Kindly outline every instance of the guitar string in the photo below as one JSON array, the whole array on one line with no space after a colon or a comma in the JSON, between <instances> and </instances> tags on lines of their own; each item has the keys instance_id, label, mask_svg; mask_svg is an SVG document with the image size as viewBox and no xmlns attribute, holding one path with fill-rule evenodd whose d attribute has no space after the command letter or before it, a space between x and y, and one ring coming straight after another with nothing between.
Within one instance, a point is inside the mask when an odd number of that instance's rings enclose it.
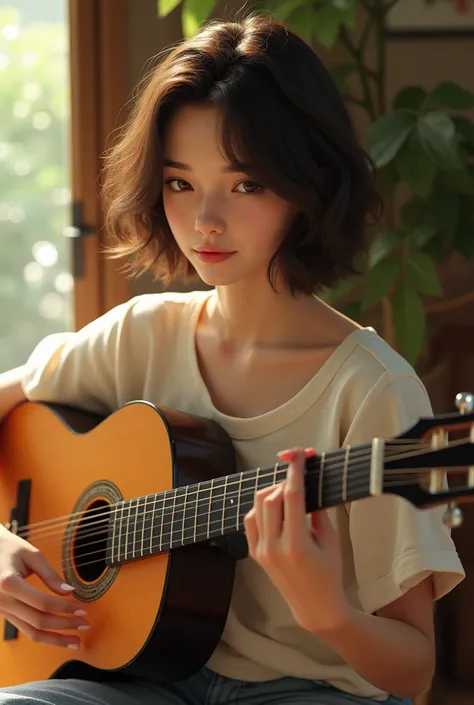
<instances>
[{"instance_id":1,"label":"guitar string","mask_svg":"<svg viewBox=\"0 0 474 705\"><path fill-rule=\"evenodd\" d=\"M244 472L245 478L240 473L240 479L231 482L224 486L219 486L214 489L219 490L225 489L225 494L212 493L212 487L201 488L194 492L188 493L186 500L201 493L209 491L211 493L214 500L227 495L227 490L236 485L241 486L243 481L257 480L280 476L284 479L288 466L277 465L275 469L257 474L255 478L249 477ZM70 516L79 516L80 518L72 522L63 522L59 523L58 519L54 520L49 520L50 524L28 534L29 540L33 537L54 535L59 528L71 525L83 521L84 517L84 512L78 512ZM94 514L94 518L100 516L108 517L114 508L117 513L120 504L127 502L129 513L132 508L137 508L140 500L146 499L145 496L110 504L105 508L100 506L97 513L93 510ZM341 480L341 472L346 470L347 462L342 462L337 465L329 466L327 471L325 487L330 480L334 483L339 483ZM426 448L399 454L398 450L393 449L393 454L388 454L386 461L391 462L418 456L425 454ZM366 470L366 461L371 457L371 453L366 452L365 457L357 459L355 463L351 460L351 474L353 479L354 471ZM176 492L177 487L173 489L165 491L164 495L161 499L157 498L160 493L154 494L155 502L164 502L170 498L166 497L166 492ZM20 527L17 534L21 536L20 531L27 534L28 528L33 529L39 524L31 524ZM461 439L457 441L450 442L449 447L462 445L470 443L469 439ZM384 475L391 474L395 475L400 474L400 470L385 470ZM176 511L176 507L170 507L168 513L172 513ZM305 477L310 477L314 471L310 470ZM184 495L173 495L178 499L183 498ZM129 505L132 501L137 503L135 507ZM92 512L87 512L87 517L91 516ZM67 518L67 514L65 517L59 517L59 520ZM124 505L121 510L122 512L126 509ZM425 472L429 472L428 468ZM154 510L146 510L153 512Z\"/></svg>"},{"instance_id":2,"label":"guitar string","mask_svg":"<svg viewBox=\"0 0 474 705\"><path fill-rule=\"evenodd\" d=\"M81 522L84 515L84 510L66 515L21 526L22 530L28 531L33 528L42 527L48 528L52 525L62 520L67 520L57 526L64 526L70 523L70 520L77 516ZM346 452L344 448L326 455L326 461L332 462L329 471L332 473L344 468L346 464L345 458ZM353 460L361 459L365 460L371 457L372 452L370 444L370 450L365 446L361 448L354 447L351 451L350 459L351 467L353 464ZM259 473L259 479L274 475L274 466L271 468L267 468L263 471L259 469L244 471L245 479L254 480L252 474ZM88 511L88 516L95 514L99 514L104 511L104 507L102 506ZM339 456L344 456L344 462L334 465L335 455ZM187 495L190 497L211 488L201 488ZM429 444L426 443L422 444L417 439L413 439L413 446L417 442L420 448ZM240 484L241 479L230 482L226 487L230 487L234 484ZM289 464L278 464L281 470L287 470ZM241 473L232 473L226 477L240 477ZM202 484L211 482L211 478L198 483L190 483L193 484ZM130 500L120 500L119 502L108 506L114 506L123 501L132 501ZM214 478L215 481L225 479L225 475L220 478ZM170 492L179 488L166 490L163 492ZM410 444L406 443L406 448L410 448ZM140 497L132 499L144 499L144 497ZM397 447L396 451L397 453L401 450ZM161 493L151 493L151 495ZM362 454L363 458L359 458ZM390 458L393 460L398 458ZM308 472L315 472L311 470Z\"/></svg>"},{"instance_id":3,"label":"guitar string","mask_svg":"<svg viewBox=\"0 0 474 705\"><path fill-rule=\"evenodd\" d=\"M161 535L159 539L155 544L150 540L150 544L147 548L147 552L142 556L140 553L140 549L136 550L130 547L126 552L126 556L121 562L152 555L154 550L160 548L159 553L154 553L155 556L168 551L185 545L179 539L168 541ZM106 553L102 550L95 550L81 555L81 559L91 556L100 555L100 557L86 562L63 561L62 566L63 570L74 567L76 570L100 562L105 564L105 557ZM193 533L193 539L192 543L196 542L209 540L214 537L211 531L207 529L200 533ZM209 522L209 525L219 523L222 527L222 519ZM169 543L169 549L166 545L163 549L163 544ZM245 495L251 495L251 492L246 492ZM119 552L122 548L120 545L118 548ZM117 553L118 558L122 554ZM140 539L137 543L142 543ZM234 531L240 531L240 528ZM206 528L208 523L206 520ZM222 535L219 533L218 537ZM136 556L137 553L141 555Z\"/></svg>"},{"instance_id":4,"label":"guitar string","mask_svg":"<svg viewBox=\"0 0 474 705\"><path fill-rule=\"evenodd\" d=\"M61 528L76 522L69 520L78 516L77 522L83 521L85 510L46 521L22 526L21 530L26 531L38 527L35 533L36 536L40 530L49 532L50 528ZM226 490L236 485L240 485L244 482L255 482L257 478L260 480L275 476L275 467L263 471L253 470L240 473L232 473L226 477L239 478L226 483ZM354 450L351 455L350 466L351 473L357 465L357 471L362 463L365 467L366 460L371 457L371 453L365 447L359 451ZM344 471L346 464L345 460L335 465L333 458L325 458L331 462L324 470L337 482L341 481L340 473ZM146 496L141 496L113 503L106 508L103 506L87 511L88 516L100 516L109 512L109 507L118 507L121 503L143 500ZM223 489L222 485L212 487L209 483L209 487L200 487L187 494L187 499L212 490L214 498L220 495L214 495L214 490ZM171 499L166 494L183 488L174 488L156 493L151 493L148 497L157 497L161 494L165 496L160 501ZM283 476L278 479L283 479L289 465L280 463L276 474ZM200 483L192 483L198 485L211 482L211 478ZM225 476L215 479L215 482L225 480ZM316 471L310 469L306 475ZM398 459L394 457L389 460Z\"/></svg>"},{"instance_id":5,"label":"guitar string","mask_svg":"<svg viewBox=\"0 0 474 705\"><path fill-rule=\"evenodd\" d=\"M104 527L108 527L112 520L116 520L119 512L121 521L129 519L135 522L135 516L140 518L156 514L162 519L173 513L173 507L163 506L167 500L160 500L154 507L139 514L131 514L131 510L136 510L138 506L108 511L106 516L97 521L88 523L86 528L80 532L81 539L97 536L104 534ZM209 496L200 500L196 499L186 503L174 506L174 513L181 512L183 513L183 520L188 519L184 514L195 512L197 502L209 503ZM64 530L57 531L42 535L36 538L36 543L40 541L49 545L63 541ZM383 483L387 487L391 486L398 487L405 484L418 484L420 478L414 478L406 472L405 476L401 476L393 483L389 482ZM212 495L212 503L222 498L232 501L227 510L233 508L234 497L238 499L240 492ZM325 483L323 495L330 494L334 489L334 482L332 487ZM427 468L413 468L413 471L421 473ZM24 537L29 541L31 537L25 533ZM353 490L353 480L351 480L350 490ZM81 542L82 547L90 545ZM361 478L361 488L365 481Z\"/></svg>"},{"instance_id":6,"label":"guitar string","mask_svg":"<svg viewBox=\"0 0 474 705\"><path fill-rule=\"evenodd\" d=\"M106 531L97 530L92 533L86 535L90 537L95 536L101 536L102 538L81 545L81 549L103 543L108 536ZM237 517L228 517L223 519L213 519L210 521L205 520L206 526L211 526L214 524L222 524L229 523L229 519L231 518L233 522L237 520ZM160 531L161 535L161 543L173 543L175 539L171 539L171 529L169 532L165 531ZM137 531L136 527L130 527L124 534L122 538L125 538L126 533L127 539L131 536L133 538ZM103 554L103 550L98 550L82 554L81 553L81 558L85 558L99 553ZM60 537L53 540L49 539L46 543L62 543L63 539L63 535ZM89 565L89 563L78 563L70 562L69 567L73 565L78 567L85 565ZM416 480L410 479L410 481L402 484L410 485L414 485L418 484ZM173 534L177 532L183 533L183 528L173 528ZM396 482L388 483L388 486L398 487L400 483ZM172 526L175 522L169 522L168 525L164 524L163 529L167 528L167 526ZM205 538L211 538L204 534L196 534L196 537L205 536ZM143 543L151 541L150 539L146 539L143 533ZM37 548L42 545L42 541L36 544ZM153 544L147 549L150 550L157 544ZM161 528L161 524L159 522L156 527ZM202 521L197 523L200 527L202 525ZM184 517L178 521L184 522ZM108 520L102 520L107 524L108 524ZM126 519L129 517L122 517L122 519ZM202 520L205 517L198 517ZM92 564L98 561L91 561ZM194 519L190 519L190 521L194 521ZM141 538L138 542L142 542ZM186 526L184 530L186 533ZM150 538L153 538L150 534ZM189 529L187 529L188 533Z\"/></svg>"}]
</instances>

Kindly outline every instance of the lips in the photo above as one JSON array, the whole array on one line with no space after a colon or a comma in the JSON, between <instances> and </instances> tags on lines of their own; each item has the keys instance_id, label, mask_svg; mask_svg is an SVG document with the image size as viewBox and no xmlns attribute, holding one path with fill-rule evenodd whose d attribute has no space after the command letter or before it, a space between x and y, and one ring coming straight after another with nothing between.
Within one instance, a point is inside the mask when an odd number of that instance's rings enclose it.
<instances>
[{"instance_id":1,"label":"lips","mask_svg":"<svg viewBox=\"0 0 474 705\"><path fill-rule=\"evenodd\" d=\"M219 248L209 247L204 247L202 248L196 248L196 252L206 254L233 254L233 251L231 251Z\"/></svg>"},{"instance_id":2,"label":"lips","mask_svg":"<svg viewBox=\"0 0 474 705\"><path fill-rule=\"evenodd\" d=\"M230 251L217 248L201 248L195 250L198 257L202 262L210 264L215 264L223 262L227 260L235 254L235 252Z\"/></svg>"}]
</instances>

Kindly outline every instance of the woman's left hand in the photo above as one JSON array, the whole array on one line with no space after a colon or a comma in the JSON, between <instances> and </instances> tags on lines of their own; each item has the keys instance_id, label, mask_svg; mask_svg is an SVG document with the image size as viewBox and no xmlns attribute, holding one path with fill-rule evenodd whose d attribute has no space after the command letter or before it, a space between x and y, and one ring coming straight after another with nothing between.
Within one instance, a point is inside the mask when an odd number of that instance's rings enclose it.
<instances>
[{"instance_id":1,"label":"woman's left hand","mask_svg":"<svg viewBox=\"0 0 474 705\"><path fill-rule=\"evenodd\" d=\"M288 603L295 619L302 627L316 634L320 634L342 627L350 609L343 590L341 555L338 536L323 509L312 513L310 526L306 515L304 478L305 472L305 460L316 452L312 449L296 449L278 453L279 458L289 463L286 479L275 486L258 491L255 496L254 506L243 519L250 555L264 570Z\"/></svg>"}]
</instances>

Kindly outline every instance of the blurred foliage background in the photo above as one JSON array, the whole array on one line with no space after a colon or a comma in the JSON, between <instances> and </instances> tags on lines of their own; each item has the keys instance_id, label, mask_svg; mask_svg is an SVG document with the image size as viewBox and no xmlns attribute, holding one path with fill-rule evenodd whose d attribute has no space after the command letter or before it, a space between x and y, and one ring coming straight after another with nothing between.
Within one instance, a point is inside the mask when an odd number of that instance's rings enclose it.
<instances>
[{"instance_id":1,"label":"blurred foliage background","mask_svg":"<svg viewBox=\"0 0 474 705\"><path fill-rule=\"evenodd\" d=\"M71 328L71 299L73 284L69 263L70 208L69 137L69 56L66 0L0 0L0 372L23 363L38 341L48 333Z\"/></svg>"}]
</instances>

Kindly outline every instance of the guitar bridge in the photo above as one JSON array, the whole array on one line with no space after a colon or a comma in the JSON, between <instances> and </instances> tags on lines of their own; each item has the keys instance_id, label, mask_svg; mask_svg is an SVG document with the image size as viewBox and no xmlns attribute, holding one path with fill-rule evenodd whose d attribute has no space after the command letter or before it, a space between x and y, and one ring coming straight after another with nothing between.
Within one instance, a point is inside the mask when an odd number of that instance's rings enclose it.
<instances>
[{"instance_id":1,"label":"guitar bridge","mask_svg":"<svg viewBox=\"0 0 474 705\"><path fill-rule=\"evenodd\" d=\"M5 523L4 527L9 531L14 534L17 534L18 530L18 521L15 519L11 519L11 520Z\"/></svg>"}]
</instances>

